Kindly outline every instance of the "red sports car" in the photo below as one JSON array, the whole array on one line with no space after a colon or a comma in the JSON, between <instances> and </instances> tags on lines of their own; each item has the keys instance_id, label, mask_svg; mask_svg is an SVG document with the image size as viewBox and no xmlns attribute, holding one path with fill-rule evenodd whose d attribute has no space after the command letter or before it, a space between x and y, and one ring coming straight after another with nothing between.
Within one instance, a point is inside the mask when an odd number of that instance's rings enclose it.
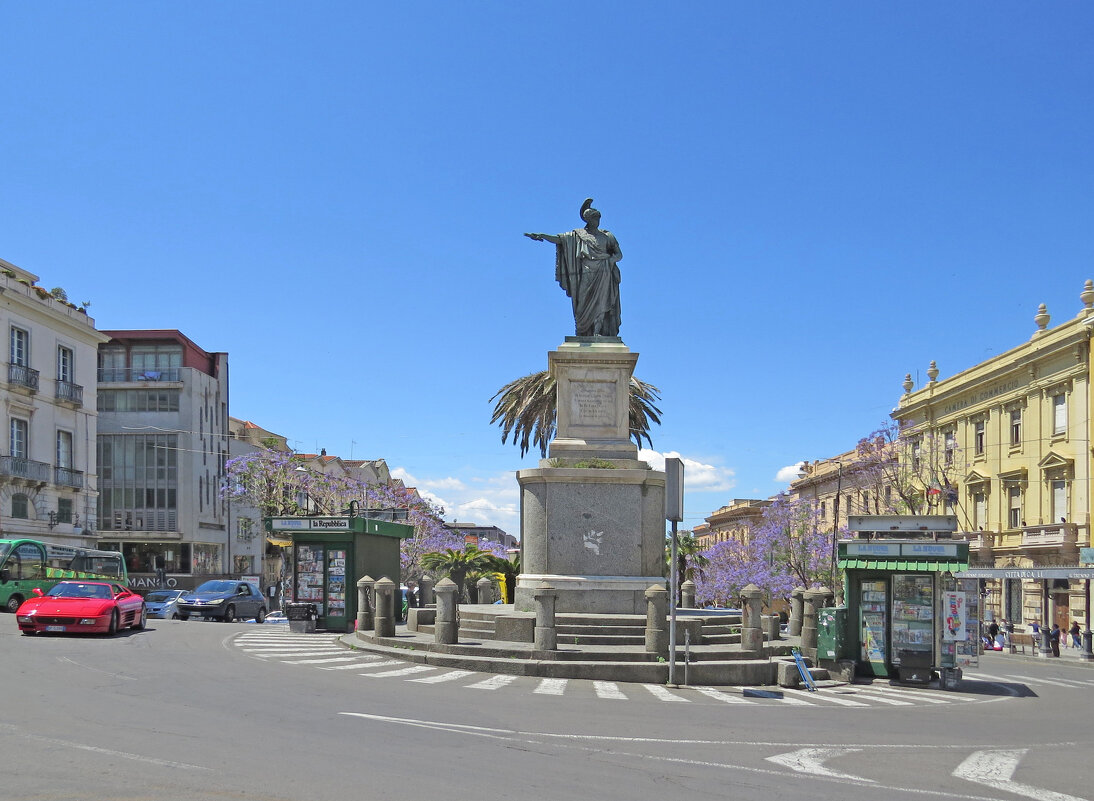
<instances>
[{"instance_id":1,"label":"red sports car","mask_svg":"<svg viewBox=\"0 0 1094 801\"><path fill-rule=\"evenodd\" d=\"M22 633L28 635L40 632L90 633L114 634L122 627L129 626L142 630L146 624L146 612L143 597L118 584L102 581L62 581L43 594L39 589L33 590L35 596L22 603L16 614L18 625Z\"/></svg>"}]
</instances>

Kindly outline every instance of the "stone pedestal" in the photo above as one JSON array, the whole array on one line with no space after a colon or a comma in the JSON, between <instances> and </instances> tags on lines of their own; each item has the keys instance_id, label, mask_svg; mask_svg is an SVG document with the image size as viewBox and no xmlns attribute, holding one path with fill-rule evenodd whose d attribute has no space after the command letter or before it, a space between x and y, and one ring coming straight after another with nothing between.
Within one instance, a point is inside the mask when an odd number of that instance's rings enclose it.
<instances>
[{"instance_id":1,"label":"stone pedestal","mask_svg":"<svg viewBox=\"0 0 1094 801\"><path fill-rule=\"evenodd\" d=\"M358 613L356 621L357 630L362 632L367 631L372 628L373 623L372 608L372 597L374 581L372 577L366 575L357 581L358 599Z\"/></svg>"},{"instance_id":2,"label":"stone pedestal","mask_svg":"<svg viewBox=\"0 0 1094 801\"><path fill-rule=\"evenodd\" d=\"M824 600L829 595L829 591L823 588L807 590L804 594L803 619L801 638L801 652L815 662L817 657L818 637L818 617L817 610L822 607Z\"/></svg>"},{"instance_id":3,"label":"stone pedestal","mask_svg":"<svg viewBox=\"0 0 1094 801\"><path fill-rule=\"evenodd\" d=\"M666 656L669 650L669 634L666 622L666 616L668 612L668 591L661 585L652 585L645 591L644 596L647 606L647 618L645 634L645 652Z\"/></svg>"},{"instance_id":4,"label":"stone pedestal","mask_svg":"<svg viewBox=\"0 0 1094 801\"><path fill-rule=\"evenodd\" d=\"M801 635L802 629L804 596L806 588L799 586L792 591L791 596L791 612L789 618L789 622L788 635L797 637Z\"/></svg>"},{"instance_id":5,"label":"stone pedestal","mask_svg":"<svg viewBox=\"0 0 1094 801\"><path fill-rule=\"evenodd\" d=\"M697 587L693 581L689 580L685 580L681 585L681 608L690 609L695 608L695 598Z\"/></svg>"},{"instance_id":6,"label":"stone pedestal","mask_svg":"<svg viewBox=\"0 0 1094 801\"><path fill-rule=\"evenodd\" d=\"M373 590L375 608L373 621L375 636L380 637L393 637L395 633L396 618L395 607L395 594L396 584L386 576L374 583Z\"/></svg>"},{"instance_id":7,"label":"stone pedestal","mask_svg":"<svg viewBox=\"0 0 1094 801\"><path fill-rule=\"evenodd\" d=\"M629 438L630 378L637 359L617 337L571 337L548 357L557 392L557 435L549 447L549 457L536 468L517 472L521 493L522 573L517 580L515 606L518 611L535 611L534 592L541 584L549 584L558 592L557 613L643 614L646 610L645 590L652 584L664 584L663 568L665 474L637 460L637 447Z\"/></svg>"},{"instance_id":8,"label":"stone pedestal","mask_svg":"<svg viewBox=\"0 0 1094 801\"><path fill-rule=\"evenodd\" d=\"M742 623L741 648L743 652L756 656L762 655L763 649L763 634L761 609L763 591L754 584L749 584L741 590L742 602Z\"/></svg>"},{"instance_id":9,"label":"stone pedestal","mask_svg":"<svg viewBox=\"0 0 1094 801\"><path fill-rule=\"evenodd\" d=\"M458 589L455 583L446 577L435 586L436 606L436 614L434 626L435 642L439 644L455 644L458 640Z\"/></svg>"},{"instance_id":10,"label":"stone pedestal","mask_svg":"<svg viewBox=\"0 0 1094 801\"><path fill-rule=\"evenodd\" d=\"M551 586L541 586L534 593L537 604L533 643L536 650L557 650L557 637L555 623L555 605L557 594Z\"/></svg>"}]
</instances>

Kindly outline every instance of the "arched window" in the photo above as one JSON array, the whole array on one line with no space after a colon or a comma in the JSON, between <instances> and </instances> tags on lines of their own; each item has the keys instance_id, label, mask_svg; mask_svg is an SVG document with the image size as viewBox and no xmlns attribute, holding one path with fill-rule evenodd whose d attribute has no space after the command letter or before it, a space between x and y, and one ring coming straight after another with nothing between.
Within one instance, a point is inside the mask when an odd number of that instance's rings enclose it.
<instances>
[{"instance_id":1,"label":"arched window","mask_svg":"<svg viewBox=\"0 0 1094 801\"><path fill-rule=\"evenodd\" d=\"M11 513L11 517L19 519L28 519L29 513L29 498L24 494L16 494L12 496Z\"/></svg>"}]
</instances>

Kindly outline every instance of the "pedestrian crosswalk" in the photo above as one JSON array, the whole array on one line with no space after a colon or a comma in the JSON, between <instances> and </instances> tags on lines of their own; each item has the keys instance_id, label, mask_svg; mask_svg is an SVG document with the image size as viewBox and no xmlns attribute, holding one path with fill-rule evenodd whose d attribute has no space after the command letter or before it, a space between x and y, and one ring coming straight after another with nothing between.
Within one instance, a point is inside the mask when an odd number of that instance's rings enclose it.
<instances>
[{"instance_id":1,"label":"pedestrian crosswalk","mask_svg":"<svg viewBox=\"0 0 1094 801\"><path fill-rule=\"evenodd\" d=\"M764 705L774 708L835 707L850 709L872 709L940 706L1000 699L997 694L896 687L883 682L822 687L815 692L780 687L708 686L667 687L659 684L635 684L610 681L528 677L504 674L491 675L469 670L416 663L346 648L335 634L295 634L283 630L261 631L237 635L233 644L250 657L306 668L354 673L365 679L401 680L424 685L446 685L482 691L521 690L535 696L594 698L607 701L651 700L668 703L723 704L729 706ZM1094 673L1091 679L1006 675L971 672L964 677L970 681L1088 689L1094 685Z\"/></svg>"}]
</instances>

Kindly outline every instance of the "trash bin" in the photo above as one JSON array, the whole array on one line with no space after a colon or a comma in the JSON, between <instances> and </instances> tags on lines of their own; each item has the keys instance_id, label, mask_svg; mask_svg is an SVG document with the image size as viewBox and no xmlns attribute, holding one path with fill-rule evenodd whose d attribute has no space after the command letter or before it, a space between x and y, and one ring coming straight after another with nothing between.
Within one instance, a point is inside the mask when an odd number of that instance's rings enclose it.
<instances>
[{"instance_id":1,"label":"trash bin","mask_svg":"<svg viewBox=\"0 0 1094 801\"><path fill-rule=\"evenodd\" d=\"M316 621L318 617L318 608L315 603L305 602L287 602L285 606L285 613L292 633L313 633L316 629Z\"/></svg>"},{"instance_id":2,"label":"trash bin","mask_svg":"<svg viewBox=\"0 0 1094 801\"><path fill-rule=\"evenodd\" d=\"M925 650L899 649L900 663L898 673L900 682L922 684L928 684L932 677L932 652Z\"/></svg>"}]
</instances>

